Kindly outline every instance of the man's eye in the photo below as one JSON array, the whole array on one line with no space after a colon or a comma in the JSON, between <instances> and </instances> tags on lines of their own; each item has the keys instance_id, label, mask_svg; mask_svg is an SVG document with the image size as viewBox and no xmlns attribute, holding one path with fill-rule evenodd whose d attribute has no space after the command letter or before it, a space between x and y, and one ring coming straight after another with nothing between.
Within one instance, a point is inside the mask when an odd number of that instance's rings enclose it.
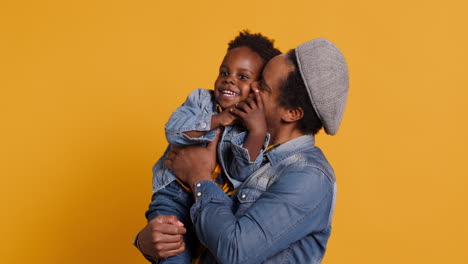
<instances>
[{"instance_id":1,"label":"man's eye","mask_svg":"<svg viewBox=\"0 0 468 264\"><path fill-rule=\"evenodd\" d=\"M251 78L247 75L240 75L239 78L242 79L249 79Z\"/></svg>"},{"instance_id":2,"label":"man's eye","mask_svg":"<svg viewBox=\"0 0 468 264\"><path fill-rule=\"evenodd\" d=\"M220 76L228 76L228 73L227 72L221 71L220 74Z\"/></svg>"}]
</instances>

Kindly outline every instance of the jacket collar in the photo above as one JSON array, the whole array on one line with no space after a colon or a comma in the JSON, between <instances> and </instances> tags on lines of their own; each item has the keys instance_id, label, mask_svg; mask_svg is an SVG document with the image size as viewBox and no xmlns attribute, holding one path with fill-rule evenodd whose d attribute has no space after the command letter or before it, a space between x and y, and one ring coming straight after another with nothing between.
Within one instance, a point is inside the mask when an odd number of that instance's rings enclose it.
<instances>
[{"instance_id":1,"label":"jacket collar","mask_svg":"<svg viewBox=\"0 0 468 264\"><path fill-rule=\"evenodd\" d=\"M278 146L265 153L265 154L272 165L274 165L279 162L285 159L294 154L308 150L312 149L315 145L315 139L313 135L305 135L290 140L282 143Z\"/></svg>"}]
</instances>

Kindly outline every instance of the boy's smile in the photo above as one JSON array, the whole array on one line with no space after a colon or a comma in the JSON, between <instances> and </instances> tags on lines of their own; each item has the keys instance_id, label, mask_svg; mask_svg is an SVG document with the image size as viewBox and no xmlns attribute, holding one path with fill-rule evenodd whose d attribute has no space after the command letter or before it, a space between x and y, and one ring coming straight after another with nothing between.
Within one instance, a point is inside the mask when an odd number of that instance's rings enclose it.
<instances>
[{"instance_id":1,"label":"boy's smile","mask_svg":"<svg viewBox=\"0 0 468 264\"><path fill-rule=\"evenodd\" d=\"M250 87L251 83L259 79L264 63L263 59L258 54L247 47L238 47L233 49L232 49L226 54L220 67L219 74L215 82L215 97L218 104L224 109L241 101L247 98L250 92Z\"/></svg>"}]
</instances>

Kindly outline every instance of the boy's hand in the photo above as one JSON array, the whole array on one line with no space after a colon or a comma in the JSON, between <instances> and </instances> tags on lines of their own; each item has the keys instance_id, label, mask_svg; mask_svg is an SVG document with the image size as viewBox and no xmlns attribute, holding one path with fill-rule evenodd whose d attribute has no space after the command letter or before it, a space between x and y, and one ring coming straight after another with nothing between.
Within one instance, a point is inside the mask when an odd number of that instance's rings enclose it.
<instances>
[{"instance_id":1,"label":"boy's hand","mask_svg":"<svg viewBox=\"0 0 468 264\"><path fill-rule=\"evenodd\" d=\"M238 119L238 117L234 115L229 110L236 107L234 105L227 108L223 111L220 113L216 115L218 117L220 126L226 126L233 125Z\"/></svg>"},{"instance_id":2,"label":"boy's hand","mask_svg":"<svg viewBox=\"0 0 468 264\"><path fill-rule=\"evenodd\" d=\"M236 107L234 106L230 106L220 113L212 116L210 130L216 129L217 128L226 126L233 125L238 121L238 117L232 114L230 110L230 109Z\"/></svg>"},{"instance_id":3,"label":"boy's hand","mask_svg":"<svg viewBox=\"0 0 468 264\"><path fill-rule=\"evenodd\" d=\"M242 120L244 125L249 132L250 133L266 134L267 129L265 117L263 110L263 103L258 89L253 88L253 94L243 101L239 103L234 107L229 109L230 112L237 116Z\"/></svg>"}]
</instances>

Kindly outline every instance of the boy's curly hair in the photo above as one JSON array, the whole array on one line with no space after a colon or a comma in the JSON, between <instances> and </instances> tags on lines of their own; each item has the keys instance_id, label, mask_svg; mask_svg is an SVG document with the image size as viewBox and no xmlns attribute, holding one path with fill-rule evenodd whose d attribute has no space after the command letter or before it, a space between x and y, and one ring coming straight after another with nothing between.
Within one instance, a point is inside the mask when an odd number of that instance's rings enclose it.
<instances>
[{"instance_id":1,"label":"boy's curly hair","mask_svg":"<svg viewBox=\"0 0 468 264\"><path fill-rule=\"evenodd\" d=\"M264 61L266 63L271 59L276 56L281 54L280 50L274 47L274 40L268 38L260 33L256 33L252 34L249 30L242 30L237 37L228 43L228 51L238 47L244 47L244 46L249 48L253 51L260 55L260 56Z\"/></svg>"}]
</instances>

